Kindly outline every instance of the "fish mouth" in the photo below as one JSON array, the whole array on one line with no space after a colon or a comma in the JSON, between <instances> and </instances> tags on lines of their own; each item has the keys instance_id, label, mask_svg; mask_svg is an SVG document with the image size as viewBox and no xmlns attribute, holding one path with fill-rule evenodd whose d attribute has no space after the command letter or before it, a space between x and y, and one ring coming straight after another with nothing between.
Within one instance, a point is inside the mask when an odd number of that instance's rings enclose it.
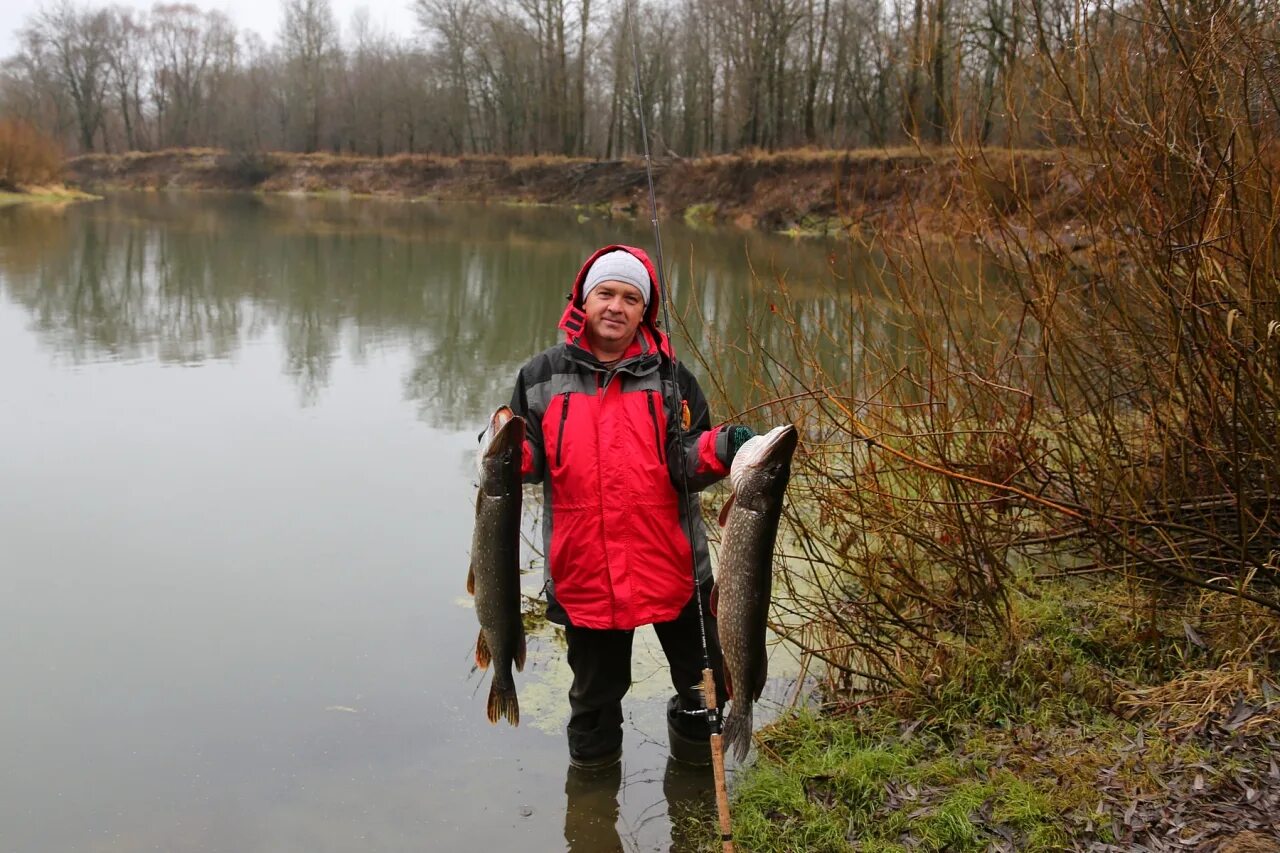
<instances>
[{"instance_id":1,"label":"fish mouth","mask_svg":"<svg viewBox=\"0 0 1280 853\"><path fill-rule=\"evenodd\" d=\"M510 407L502 406L497 409L491 417L486 433L483 455L487 458L495 457L518 447L524 440L524 420L516 416Z\"/></svg>"},{"instance_id":2,"label":"fish mouth","mask_svg":"<svg viewBox=\"0 0 1280 853\"><path fill-rule=\"evenodd\" d=\"M754 446L743 446L748 453L744 463L752 467L767 465L778 460L791 458L798 445L798 431L794 425L786 424L775 428L749 441L748 445L757 442Z\"/></svg>"},{"instance_id":3,"label":"fish mouth","mask_svg":"<svg viewBox=\"0 0 1280 853\"><path fill-rule=\"evenodd\" d=\"M735 491L739 489L748 473L779 464L789 464L798 444L798 432L794 425L786 424L775 428L764 434L755 436L742 445L733 459L730 472L730 480Z\"/></svg>"}]
</instances>

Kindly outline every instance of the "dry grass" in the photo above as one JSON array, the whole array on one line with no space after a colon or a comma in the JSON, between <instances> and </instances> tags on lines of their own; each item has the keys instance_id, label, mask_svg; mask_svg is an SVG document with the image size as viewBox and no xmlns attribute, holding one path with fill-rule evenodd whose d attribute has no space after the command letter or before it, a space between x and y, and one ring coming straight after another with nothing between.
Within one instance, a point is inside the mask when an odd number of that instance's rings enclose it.
<instances>
[{"instance_id":1,"label":"dry grass","mask_svg":"<svg viewBox=\"0 0 1280 853\"><path fill-rule=\"evenodd\" d=\"M1264 671L1254 666L1235 664L1208 670L1193 670L1157 686L1129 690L1122 693L1116 702L1126 718L1142 717L1157 719L1170 735L1181 735L1193 730L1203 730L1213 722L1219 722L1226 731L1253 734L1280 725L1280 705L1274 702L1280 696Z\"/></svg>"},{"instance_id":2,"label":"dry grass","mask_svg":"<svg viewBox=\"0 0 1280 853\"><path fill-rule=\"evenodd\" d=\"M721 165L747 162L758 164L820 164L885 160L914 162L923 160L932 163L953 163L969 155L952 146L940 145L899 145L880 147L867 147L852 149L827 149L812 147L770 150L750 148L731 153L694 158L696 163ZM1003 161L1032 160L1059 160L1070 152L1060 148L1013 148L987 149L987 156Z\"/></svg>"}]
</instances>

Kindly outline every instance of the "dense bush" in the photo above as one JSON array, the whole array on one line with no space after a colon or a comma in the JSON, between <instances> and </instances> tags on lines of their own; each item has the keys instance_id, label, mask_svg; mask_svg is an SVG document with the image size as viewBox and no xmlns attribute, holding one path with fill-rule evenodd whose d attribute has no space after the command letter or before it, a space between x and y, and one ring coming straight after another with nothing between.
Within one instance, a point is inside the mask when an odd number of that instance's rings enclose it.
<instances>
[{"instance_id":1,"label":"dense bush","mask_svg":"<svg viewBox=\"0 0 1280 853\"><path fill-rule=\"evenodd\" d=\"M21 185L40 184L58 180L61 171L62 154L55 142L28 124L15 119L2 119L0 123L0 188L12 190Z\"/></svg>"},{"instance_id":2,"label":"dense bush","mask_svg":"<svg viewBox=\"0 0 1280 853\"><path fill-rule=\"evenodd\" d=\"M272 176L280 167L279 161L268 153L259 151L235 151L217 156L216 167L225 177L225 183L229 186L240 188L254 188Z\"/></svg>"}]
</instances>

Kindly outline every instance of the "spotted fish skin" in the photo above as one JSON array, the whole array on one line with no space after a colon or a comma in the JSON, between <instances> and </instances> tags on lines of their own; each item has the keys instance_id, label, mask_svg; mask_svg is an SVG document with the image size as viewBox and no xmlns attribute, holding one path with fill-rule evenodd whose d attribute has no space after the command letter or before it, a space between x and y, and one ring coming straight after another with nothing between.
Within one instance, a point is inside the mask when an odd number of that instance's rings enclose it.
<instances>
[{"instance_id":1,"label":"spotted fish skin","mask_svg":"<svg viewBox=\"0 0 1280 853\"><path fill-rule=\"evenodd\" d=\"M751 743L753 703L759 699L767 679L766 635L772 584L774 547L792 460L799 438L795 426L787 425L748 440L736 454L730 474L734 489L721 519L723 530L717 579L713 594L730 704L723 730L724 745L740 763L746 758Z\"/></svg>"},{"instance_id":2,"label":"spotted fish skin","mask_svg":"<svg viewBox=\"0 0 1280 853\"><path fill-rule=\"evenodd\" d=\"M480 479L467 588L475 597L475 607L480 625L475 654L476 665L483 669L492 668L493 672L487 706L487 717L492 724L504 718L512 725L519 724L519 706L511 666L522 672L526 653L526 643L521 612L519 556L522 497L521 467L526 422L505 406L495 412L486 431L478 457Z\"/></svg>"}]
</instances>

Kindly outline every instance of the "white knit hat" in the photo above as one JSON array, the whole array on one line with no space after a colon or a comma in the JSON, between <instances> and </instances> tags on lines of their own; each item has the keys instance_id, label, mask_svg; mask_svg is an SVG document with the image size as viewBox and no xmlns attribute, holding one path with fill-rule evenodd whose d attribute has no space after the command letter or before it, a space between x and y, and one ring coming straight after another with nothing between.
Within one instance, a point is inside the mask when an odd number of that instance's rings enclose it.
<instances>
[{"instance_id":1,"label":"white knit hat","mask_svg":"<svg viewBox=\"0 0 1280 853\"><path fill-rule=\"evenodd\" d=\"M651 284L648 272L643 263L631 253L624 250L616 250L602 255L590 266L583 284L582 293L583 302L594 287L606 281L616 281L632 285L643 294L645 306L650 302Z\"/></svg>"}]
</instances>

